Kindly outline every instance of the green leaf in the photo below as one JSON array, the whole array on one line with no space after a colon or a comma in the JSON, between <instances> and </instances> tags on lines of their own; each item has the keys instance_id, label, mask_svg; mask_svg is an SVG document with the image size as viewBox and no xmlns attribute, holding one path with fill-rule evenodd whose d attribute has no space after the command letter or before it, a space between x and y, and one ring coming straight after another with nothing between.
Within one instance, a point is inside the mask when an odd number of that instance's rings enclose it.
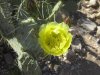
<instances>
[{"instance_id":1,"label":"green leaf","mask_svg":"<svg viewBox=\"0 0 100 75\"><path fill-rule=\"evenodd\" d=\"M22 75L41 75L42 74L39 66L36 60L34 60L34 58L26 52L23 51L23 47L18 41L16 38L12 38L12 39L7 40L8 42L18 55L18 60L17 58L18 62L18 67L20 68Z\"/></svg>"},{"instance_id":2,"label":"green leaf","mask_svg":"<svg viewBox=\"0 0 100 75\"><path fill-rule=\"evenodd\" d=\"M36 60L32 59L34 58L32 57L28 54L29 53L23 52L23 54L19 61L20 64L21 62L21 67L22 75L42 75L40 68Z\"/></svg>"}]
</instances>

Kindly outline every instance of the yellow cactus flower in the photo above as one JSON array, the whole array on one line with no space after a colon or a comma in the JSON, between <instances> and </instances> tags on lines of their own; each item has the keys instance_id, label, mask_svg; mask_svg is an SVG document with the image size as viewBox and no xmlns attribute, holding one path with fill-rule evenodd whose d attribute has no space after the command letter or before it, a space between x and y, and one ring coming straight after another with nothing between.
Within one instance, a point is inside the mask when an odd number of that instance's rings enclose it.
<instances>
[{"instance_id":1,"label":"yellow cactus flower","mask_svg":"<svg viewBox=\"0 0 100 75\"><path fill-rule=\"evenodd\" d=\"M50 22L51 23L44 24L40 27L39 36L38 41L39 39L39 43L41 47L42 49L43 47L44 52L46 52L48 54L56 56L59 56L67 52L68 52L68 47L69 49L72 40L72 36L71 33L68 32L69 27L68 26L68 25L63 22L62 23Z\"/></svg>"}]
</instances>

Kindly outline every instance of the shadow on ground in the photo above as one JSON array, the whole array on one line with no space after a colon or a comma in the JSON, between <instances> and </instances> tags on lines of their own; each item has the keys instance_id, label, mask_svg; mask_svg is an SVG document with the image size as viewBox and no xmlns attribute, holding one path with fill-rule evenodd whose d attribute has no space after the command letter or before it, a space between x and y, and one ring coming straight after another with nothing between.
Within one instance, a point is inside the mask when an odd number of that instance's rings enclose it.
<instances>
[{"instance_id":1,"label":"shadow on ground","mask_svg":"<svg viewBox=\"0 0 100 75\"><path fill-rule=\"evenodd\" d=\"M62 69L59 74L60 75L100 75L100 67L96 64L90 61L83 59L85 60L81 60L77 62L79 63L68 64L64 65Z\"/></svg>"}]
</instances>

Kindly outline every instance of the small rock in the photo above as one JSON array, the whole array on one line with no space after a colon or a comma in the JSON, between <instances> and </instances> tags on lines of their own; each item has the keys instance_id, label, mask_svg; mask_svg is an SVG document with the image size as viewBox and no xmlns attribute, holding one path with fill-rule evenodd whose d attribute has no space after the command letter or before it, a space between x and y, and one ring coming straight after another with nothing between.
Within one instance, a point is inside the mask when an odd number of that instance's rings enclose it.
<instances>
[{"instance_id":1,"label":"small rock","mask_svg":"<svg viewBox=\"0 0 100 75\"><path fill-rule=\"evenodd\" d=\"M56 70L56 73L59 67L59 65L55 65L54 68L55 72Z\"/></svg>"},{"instance_id":2,"label":"small rock","mask_svg":"<svg viewBox=\"0 0 100 75\"><path fill-rule=\"evenodd\" d=\"M81 18L83 19L79 19L78 24L79 25L83 27L84 28L89 31L93 31L96 27L96 24L90 20L86 18Z\"/></svg>"},{"instance_id":3,"label":"small rock","mask_svg":"<svg viewBox=\"0 0 100 75\"><path fill-rule=\"evenodd\" d=\"M82 47L81 42L79 38L75 38L73 41L72 45L73 49L81 49Z\"/></svg>"},{"instance_id":4,"label":"small rock","mask_svg":"<svg viewBox=\"0 0 100 75\"><path fill-rule=\"evenodd\" d=\"M44 66L42 70L44 72L45 71L49 71L49 67L48 66Z\"/></svg>"},{"instance_id":5,"label":"small rock","mask_svg":"<svg viewBox=\"0 0 100 75\"><path fill-rule=\"evenodd\" d=\"M100 40L98 40L98 44L100 44Z\"/></svg>"},{"instance_id":6,"label":"small rock","mask_svg":"<svg viewBox=\"0 0 100 75\"><path fill-rule=\"evenodd\" d=\"M96 19L96 23L100 26L100 19Z\"/></svg>"},{"instance_id":7,"label":"small rock","mask_svg":"<svg viewBox=\"0 0 100 75\"><path fill-rule=\"evenodd\" d=\"M70 52L67 54L67 60L69 60L71 62L75 61L77 57L76 53L72 51L68 51Z\"/></svg>"},{"instance_id":8,"label":"small rock","mask_svg":"<svg viewBox=\"0 0 100 75\"><path fill-rule=\"evenodd\" d=\"M97 26L97 35L100 35L100 26Z\"/></svg>"},{"instance_id":9,"label":"small rock","mask_svg":"<svg viewBox=\"0 0 100 75\"><path fill-rule=\"evenodd\" d=\"M49 63L55 64L59 64L60 62L59 58L57 57L51 57L51 61L50 59L51 62Z\"/></svg>"},{"instance_id":10,"label":"small rock","mask_svg":"<svg viewBox=\"0 0 100 75\"><path fill-rule=\"evenodd\" d=\"M97 0L90 0L89 2L89 6L96 6L97 4Z\"/></svg>"},{"instance_id":11,"label":"small rock","mask_svg":"<svg viewBox=\"0 0 100 75\"><path fill-rule=\"evenodd\" d=\"M97 51L100 52L100 46L97 42L97 38L92 36L88 34L84 34L86 35L82 36L86 45L87 45L88 50L90 50L95 54L98 54ZM89 51L89 52L90 52L91 51Z\"/></svg>"},{"instance_id":12,"label":"small rock","mask_svg":"<svg viewBox=\"0 0 100 75\"><path fill-rule=\"evenodd\" d=\"M100 21L100 12L96 14L96 19L97 17Z\"/></svg>"}]
</instances>

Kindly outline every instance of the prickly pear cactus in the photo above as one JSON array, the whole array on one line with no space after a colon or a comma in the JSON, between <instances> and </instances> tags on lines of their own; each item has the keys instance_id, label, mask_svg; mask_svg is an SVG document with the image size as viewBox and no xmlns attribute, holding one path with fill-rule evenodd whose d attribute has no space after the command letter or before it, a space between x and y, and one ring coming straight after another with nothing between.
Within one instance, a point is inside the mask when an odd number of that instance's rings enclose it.
<instances>
[{"instance_id":1,"label":"prickly pear cactus","mask_svg":"<svg viewBox=\"0 0 100 75\"><path fill-rule=\"evenodd\" d=\"M24 5L28 0L7 0L3 1L5 0L0 0L0 33L8 43L14 50L18 55L18 60L17 58L18 64L18 68L19 66L22 75L42 75L41 70L36 60L37 59L41 56L41 57L44 56L43 50L41 48L38 43L38 33L40 26L41 25L51 18L59 8L61 5L61 1L60 1L55 5L54 9L51 9L53 6L43 3L41 4L43 5L38 5L37 7L38 7L36 11L40 14L38 15L36 15L37 14L32 11L27 10L26 10L25 6ZM44 8L48 8L48 9L46 12ZM29 0L31 1L36 1L34 0ZM35 17L34 18L34 13L35 15ZM30 12L28 13L27 11L28 11ZM41 14L42 16L42 17L40 16ZM42 6L42 8L40 7ZM47 15L46 13L47 11ZM14 74L13 72L12 74ZM33 14L30 14L31 13Z\"/></svg>"},{"instance_id":2,"label":"prickly pear cactus","mask_svg":"<svg viewBox=\"0 0 100 75\"><path fill-rule=\"evenodd\" d=\"M3 3L5 4L0 4L0 11L1 11L0 14L0 34L7 40L9 44L15 51L18 55L18 60L17 58L18 64L18 66L21 72L21 75L42 75L40 68L37 62L30 53L32 52L32 54L34 54L37 52L33 49L38 45L35 46L36 43L34 33L30 31L34 28L33 27L31 28L32 27L28 25L30 24L21 24L23 23L19 21L15 21L17 22L16 24L13 17L12 19L12 11L11 7L12 8L9 4L9 2L5 2ZM11 74L15 75L16 71L15 70L12 74L12 71L10 75L13 75ZM0 0L0 3L4 1L2 1ZM33 21L32 23L34 24Z\"/></svg>"}]
</instances>

